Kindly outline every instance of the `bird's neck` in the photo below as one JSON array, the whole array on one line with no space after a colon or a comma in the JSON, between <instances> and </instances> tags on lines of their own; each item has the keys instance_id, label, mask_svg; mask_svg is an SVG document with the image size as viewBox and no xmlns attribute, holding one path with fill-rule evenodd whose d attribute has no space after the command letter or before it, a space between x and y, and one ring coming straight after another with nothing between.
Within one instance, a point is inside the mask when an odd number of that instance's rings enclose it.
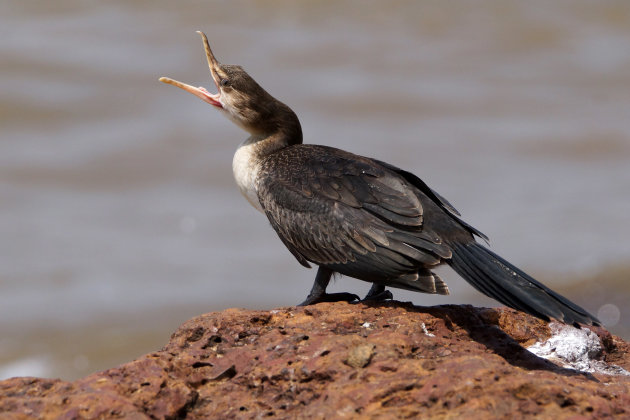
<instances>
[{"instance_id":1,"label":"bird's neck","mask_svg":"<svg viewBox=\"0 0 630 420\"><path fill-rule=\"evenodd\" d=\"M251 153L250 158L259 160L285 147L302 143L303 139L301 125L297 116L287 105L270 97L269 106L259 125L250 131L250 137L241 144L239 148L245 146L251 147Z\"/></svg>"},{"instance_id":2,"label":"bird's neck","mask_svg":"<svg viewBox=\"0 0 630 420\"><path fill-rule=\"evenodd\" d=\"M264 118L259 131L251 137L257 137L257 141L265 143L265 150L272 153L274 151L290 145L301 144L303 140L301 125L297 116L288 106L281 102L271 98L270 111L268 115Z\"/></svg>"},{"instance_id":3,"label":"bird's neck","mask_svg":"<svg viewBox=\"0 0 630 420\"><path fill-rule=\"evenodd\" d=\"M256 184L259 165L265 158L286 147L302 143L302 132L300 123L295 113L287 106L278 101L276 111L265 122L261 130L252 133L250 137L240 144L233 158L233 171L236 182L241 192L256 209L262 211L258 198Z\"/></svg>"}]
</instances>

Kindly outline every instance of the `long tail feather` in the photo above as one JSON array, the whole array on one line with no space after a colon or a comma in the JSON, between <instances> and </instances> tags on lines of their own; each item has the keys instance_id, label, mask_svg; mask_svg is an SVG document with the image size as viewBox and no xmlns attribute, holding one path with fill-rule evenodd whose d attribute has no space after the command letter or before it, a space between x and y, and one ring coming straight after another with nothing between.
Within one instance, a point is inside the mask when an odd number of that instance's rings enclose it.
<instances>
[{"instance_id":1,"label":"long tail feather","mask_svg":"<svg viewBox=\"0 0 630 420\"><path fill-rule=\"evenodd\" d=\"M581 324L601 326L600 321L585 310L571 301L550 289L504 259L481 245L474 243L453 245L453 257L449 261L449 265L461 276L480 292L508 306L548 321L552 318L565 323L577 326Z\"/></svg>"}]
</instances>

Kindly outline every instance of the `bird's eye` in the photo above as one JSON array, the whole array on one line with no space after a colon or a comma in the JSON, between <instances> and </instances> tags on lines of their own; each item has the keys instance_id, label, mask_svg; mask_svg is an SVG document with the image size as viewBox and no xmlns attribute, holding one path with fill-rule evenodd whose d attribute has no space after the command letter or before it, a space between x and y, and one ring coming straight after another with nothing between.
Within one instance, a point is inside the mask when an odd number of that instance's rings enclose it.
<instances>
[{"instance_id":1,"label":"bird's eye","mask_svg":"<svg viewBox=\"0 0 630 420\"><path fill-rule=\"evenodd\" d=\"M228 86L229 84L229 80L227 79L221 79L220 82L220 86L223 87Z\"/></svg>"}]
</instances>

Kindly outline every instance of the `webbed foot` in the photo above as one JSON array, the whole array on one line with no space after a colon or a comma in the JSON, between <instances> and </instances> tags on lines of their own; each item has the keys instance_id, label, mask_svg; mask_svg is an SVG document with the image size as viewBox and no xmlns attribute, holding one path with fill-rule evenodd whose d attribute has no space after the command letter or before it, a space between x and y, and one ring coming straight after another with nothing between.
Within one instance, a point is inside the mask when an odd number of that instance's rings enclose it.
<instances>
[{"instance_id":1,"label":"webbed foot","mask_svg":"<svg viewBox=\"0 0 630 420\"><path fill-rule=\"evenodd\" d=\"M360 297L351 293L332 293L330 294L326 293L326 289L333 273L333 271L320 265L312 288L306 299L297 306L305 306L323 302L330 302L345 301L347 302L360 301Z\"/></svg>"},{"instance_id":2,"label":"webbed foot","mask_svg":"<svg viewBox=\"0 0 630 420\"><path fill-rule=\"evenodd\" d=\"M349 302L360 301L360 297L355 294L344 292L339 293L323 293L318 295L314 295L310 294L303 302L296 306L306 306L318 303L325 302L333 302L344 301Z\"/></svg>"},{"instance_id":3,"label":"webbed foot","mask_svg":"<svg viewBox=\"0 0 630 420\"><path fill-rule=\"evenodd\" d=\"M390 291L385 289L385 286L374 283L368 292L366 296L360 302L378 302L393 299L393 295Z\"/></svg>"}]
</instances>

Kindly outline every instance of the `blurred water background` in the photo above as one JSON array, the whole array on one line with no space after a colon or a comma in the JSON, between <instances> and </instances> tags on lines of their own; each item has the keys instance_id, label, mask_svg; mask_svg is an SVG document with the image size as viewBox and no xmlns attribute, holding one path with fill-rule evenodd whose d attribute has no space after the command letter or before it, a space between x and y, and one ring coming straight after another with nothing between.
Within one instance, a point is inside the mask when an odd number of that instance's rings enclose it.
<instances>
[{"instance_id":1,"label":"blurred water background","mask_svg":"<svg viewBox=\"0 0 630 420\"><path fill-rule=\"evenodd\" d=\"M156 80L162 75L213 89L197 30L204 30L221 62L242 65L273 95L290 105L302 120L306 142L332 145L384 160L414 172L453 203L469 222L490 236L493 249L602 318L614 334L630 337L630 1L613 1L365 1L118 1L60 0L48 2L26 1L0 2L0 378L30 375L71 379L124 362L161 347L180 323L197 314L232 307L267 309L301 302L309 290L316 271L303 269L284 248L264 218L239 195L231 175L232 153L247 135L204 102ZM446 268L439 271L448 282L453 295L442 298L393 290L397 298L425 305L456 303L495 306ZM366 293L369 284L342 277L332 289Z\"/></svg>"}]
</instances>

